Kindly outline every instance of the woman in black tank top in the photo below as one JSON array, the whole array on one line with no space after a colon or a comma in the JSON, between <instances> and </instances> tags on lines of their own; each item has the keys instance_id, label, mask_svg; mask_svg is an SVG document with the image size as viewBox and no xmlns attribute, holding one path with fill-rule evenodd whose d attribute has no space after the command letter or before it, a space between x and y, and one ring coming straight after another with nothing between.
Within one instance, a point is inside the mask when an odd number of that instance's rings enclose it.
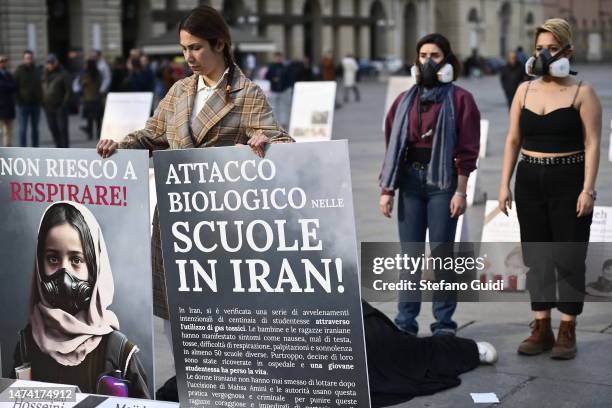
<instances>
[{"instance_id":1,"label":"woman in black tank top","mask_svg":"<svg viewBox=\"0 0 612 408\"><path fill-rule=\"evenodd\" d=\"M529 74L540 78L522 84L517 91L510 112L510 123L505 149L499 196L499 210L507 215L513 204L510 182L518 157L521 152L515 183L516 204L521 236L524 263L528 267L527 282L535 315L531 335L518 346L518 353L524 355L536 355L552 349L551 357L557 359L572 359L577 351L575 335L576 317L582 312L585 289L585 262L594 202L596 197L595 184L599 163L601 124L601 104L591 85L570 76L569 61L573 50L571 28L564 19L550 19L538 28L535 35L535 54L525 65ZM551 310L555 306L562 314L558 335L556 339L551 327Z\"/></svg>"}]
</instances>

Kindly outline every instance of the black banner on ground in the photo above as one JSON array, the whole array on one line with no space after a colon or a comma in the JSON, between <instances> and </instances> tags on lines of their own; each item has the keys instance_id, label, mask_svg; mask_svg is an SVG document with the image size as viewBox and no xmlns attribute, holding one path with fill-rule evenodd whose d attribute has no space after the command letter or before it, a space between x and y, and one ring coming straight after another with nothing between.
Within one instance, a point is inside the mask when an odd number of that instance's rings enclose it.
<instances>
[{"instance_id":1,"label":"black banner on ground","mask_svg":"<svg viewBox=\"0 0 612 408\"><path fill-rule=\"evenodd\" d=\"M268 146L265 159L258 158L247 146L155 152L155 169L163 248L180 403L182 407L217 406L260 408L343 407L369 407L369 401L348 152L346 141Z\"/></svg>"}]
</instances>

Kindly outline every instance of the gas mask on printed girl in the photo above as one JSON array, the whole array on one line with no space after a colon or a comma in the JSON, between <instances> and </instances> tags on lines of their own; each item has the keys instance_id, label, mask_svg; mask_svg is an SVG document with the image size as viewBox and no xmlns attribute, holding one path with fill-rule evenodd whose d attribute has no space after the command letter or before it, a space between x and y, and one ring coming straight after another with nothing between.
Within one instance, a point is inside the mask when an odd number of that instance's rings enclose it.
<instances>
[{"instance_id":1,"label":"gas mask on printed girl","mask_svg":"<svg viewBox=\"0 0 612 408\"><path fill-rule=\"evenodd\" d=\"M525 64L525 71L527 75L535 77L536 76L549 76L561 78L576 74L578 73L570 70L570 63L568 57L561 57L565 51L572 47L568 44L559 51L555 55L551 55L550 51L545 48L540 51L537 56L530 57Z\"/></svg>"},{"instance_id":2,"label":"gas mask on printed girl","mask_svg":"<svg viewBox=\"0 0 612 408\"><path fill-rule=\"evenodd\" d=\"M433 60L429 59L421 66L413 65L411 69L411 75L415 83L422 85L428 88L434 87L440 84L449 83L453 81L454 77L454 70L452 65L446 62L446 58L437 65Z\"/></svg>"},{"instance_id":3,"label":"gas mask on printed girl","mask_svg":"<svg viewBox=\"0 0 612 408\"><path fill-rule=\"evenodd\" d=\"M72 275L65 268L61 268L49 276L41 275L41 285L42 291L46 300L52 307L61 309L70 314L75 316L79 311L86 310L89 306L93 288L93 284L87 280L82 280Z\"/></svg>"}]
</instances>

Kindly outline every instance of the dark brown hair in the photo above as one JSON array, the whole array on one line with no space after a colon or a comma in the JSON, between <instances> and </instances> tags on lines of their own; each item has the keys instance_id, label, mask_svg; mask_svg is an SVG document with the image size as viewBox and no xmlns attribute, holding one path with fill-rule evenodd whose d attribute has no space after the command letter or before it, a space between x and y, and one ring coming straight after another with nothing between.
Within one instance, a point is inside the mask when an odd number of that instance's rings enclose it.
<instances>
[{"instance_id":1,"label":"dark brown hair","mask_svg":"<svg viewBox=\"0 0 612 408\"><path fill-rule=\"evenodd\" d=\"M211 48L216 47L220 42L224 44L223 52L226 65L229 67L227 78L226 93L226 103L228 102L236 66L231 50L231 37L229 27L219 12L213 7L206 5L200 5L189 12L181 21L178 29L179 33L184 30L190 34L205 40L210 44Z\"/></svg>"},{"instance_id":2,"label":"dark brown hair","mask_svg":"<svg viewBox=\"0 0 612 408\"><path fill-rule=\"evenodd\" d=\"M417 42L416 49L416 56L415 65L420 66L419 54L422 46L426 44L434 44L440 48L444 55L446 62L452 65L454 73L453 77L454 81L458 78L461 72L461 63L453 52L449 40L439 33L432 33L423 37Z\"/></svg>"}]
</instances>

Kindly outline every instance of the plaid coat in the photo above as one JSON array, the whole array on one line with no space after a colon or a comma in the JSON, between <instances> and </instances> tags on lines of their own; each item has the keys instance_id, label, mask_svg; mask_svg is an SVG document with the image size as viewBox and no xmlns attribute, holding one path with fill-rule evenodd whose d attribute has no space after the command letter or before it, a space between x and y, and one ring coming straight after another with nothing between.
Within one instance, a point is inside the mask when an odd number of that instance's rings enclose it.
<instances>
[{"instance_id":1,"label":"plaid coat","mask_svg":"<svg viewBox=\"0 0 612 408\"><path fill-rule=\"evenodd\" d=\"M225 101L226 77L213 93L191 124L191 118L197 87L197 75L193 75L175 83L158 106L153 115L147 122L144 129L136 131L126 136L119 144L119 148L156 150L167 149L181 149L217 146L232 146L238 143L244 144L257 132L261 131L274 143L294 142L292 138L282 129L274 117L272 110L262 90L244 76L240 70L236 68L231 88L229 102ZM155 315L165 319L169 318L158 211L156 206L154 215L151 247L152 253L153 288L154 311Z\"/></svg>"}]
</instances>

